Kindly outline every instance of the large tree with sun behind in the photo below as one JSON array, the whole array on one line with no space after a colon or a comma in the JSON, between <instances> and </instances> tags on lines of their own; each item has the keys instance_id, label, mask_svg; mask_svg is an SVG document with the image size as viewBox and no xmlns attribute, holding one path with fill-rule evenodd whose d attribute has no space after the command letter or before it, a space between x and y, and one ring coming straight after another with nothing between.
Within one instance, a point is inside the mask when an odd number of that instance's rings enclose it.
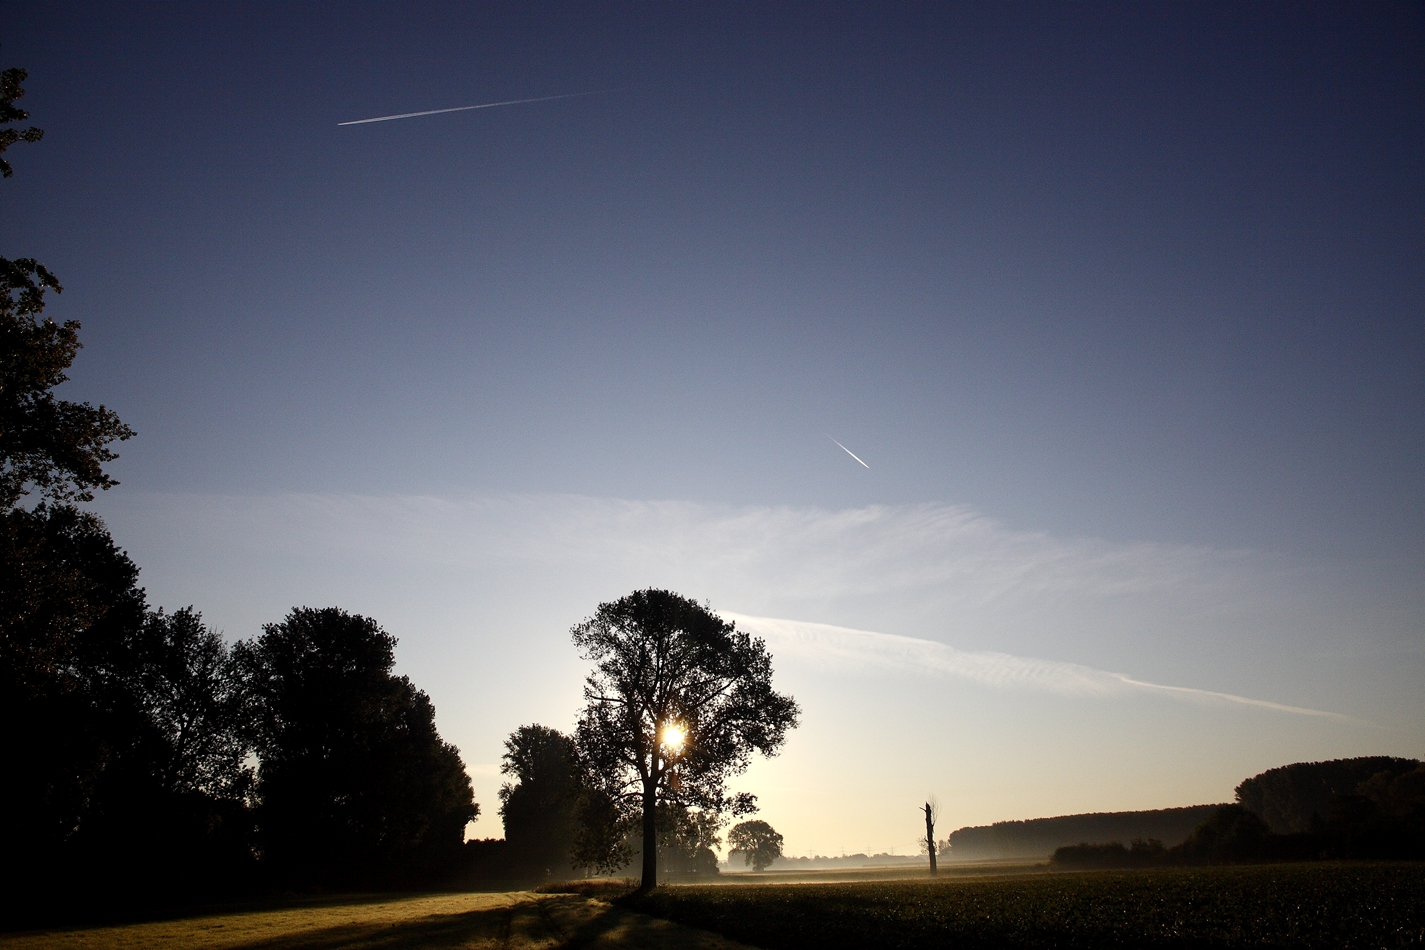
<instances>
[{"instance_id":1,"label":"large tree with sun behind","mask_svg":"<svg viewBox=\"0 0 1425 950\"><path fill-rule=\"evenodd\" d=\"M794 699L772 690L772 663L762 640L752 638L695 601L666 590L647 589L599 606L594 616L571 628L572 637L583 658L595 664L584 685L585 704L575 738L590 781L612 801L616 814L628 822L641 817L643 890L657 885L657 815L660 802L715 813L745 814L755 809L755 798L747 793L728 795L726 780L748 768L753 754L775 755L800 713Z\"/></svg>"}]
</instances>

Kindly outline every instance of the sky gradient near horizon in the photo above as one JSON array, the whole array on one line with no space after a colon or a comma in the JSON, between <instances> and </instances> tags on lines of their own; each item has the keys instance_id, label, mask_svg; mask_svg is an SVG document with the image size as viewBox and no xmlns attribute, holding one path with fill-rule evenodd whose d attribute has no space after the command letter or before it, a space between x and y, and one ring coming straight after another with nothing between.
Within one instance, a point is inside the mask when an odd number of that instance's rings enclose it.
<instances>
[{"instance_id":1,"label":"sky gradient near horizon","mask_svg":"<svg viewBox=\"0 0 1425 950\"><path fill-rule=\"evenodd\" d=\"M38 257L65 283L49 313L82 321L84 346L65 395L106 403L139 432L112 469L123 484L94 505L139 565L153 605L194 606L231 638L247 638L294 606L340 606L373 616L400 639L398 665L435 699L441 733L462 748L484 814L471 833L495 836L500 741L520 724L573 725L583 669L567 633L600 602L652 584L706 600L767 640L781 685L805 708L784 753L743 778L793 853L914 849L918 803L936 794L944 828L1053 814L1226 801L1241 778L1292 761L1372 754L1425 756L1425 14L1417 4L241 4L52 3L10 18L0 58L31 71L23 103L46 138L8 151L0 255ZM588 92L592 95L350 126L358 118Z\"/></svg>"}]
</instances>

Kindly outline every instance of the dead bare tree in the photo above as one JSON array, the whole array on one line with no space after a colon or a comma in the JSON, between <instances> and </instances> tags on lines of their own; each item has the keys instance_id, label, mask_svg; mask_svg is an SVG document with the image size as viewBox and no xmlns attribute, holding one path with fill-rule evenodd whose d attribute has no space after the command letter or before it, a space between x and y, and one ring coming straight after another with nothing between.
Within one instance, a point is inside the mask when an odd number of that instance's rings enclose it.
<instances>
[{"instance_id":1,"label":"dead bare tree","mask_svg":"<svg viewBox=\"0 0 1425 950\"><path fill-rule=\"evenodd\" d=\"M937 867L936 842L934 829L935 821L938 816L938 809L933 799L924 804L923 810L925 816L926 832L925 845L928 851L931 876L936 876L938 872Z\"/></svg>"}]
</instances>

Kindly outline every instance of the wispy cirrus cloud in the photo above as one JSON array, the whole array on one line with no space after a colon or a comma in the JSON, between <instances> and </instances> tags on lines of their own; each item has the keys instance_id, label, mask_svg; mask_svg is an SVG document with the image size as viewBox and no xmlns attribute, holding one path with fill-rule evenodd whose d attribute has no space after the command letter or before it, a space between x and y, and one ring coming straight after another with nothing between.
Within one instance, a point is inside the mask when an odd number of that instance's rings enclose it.
<instances>
[{"instance_id":1,"label":"wispy cirrus cloud","mask_svg":"<svg viewBox=\"0 0 1425 950\"><path fill-rule=\"evenodd\" d=\"M756 582L789 598L844 598L934 587L945 597L986 603L1016 595L1104 598L1167 590L1219 588L1236 584L1252 553L1203 547L1063 538L1046 533L1011 529L965 505L876 505L838 510L783 506L715 506L688 502L605 499L568 495L508 495L459 499L422 496L291 494L270 497L153 495L155 519L183 521L194 530L220 534L233 543L275 546L345 557L376 557L398 561L473 565L493 559L556 563L614 563Z\"/></svg>"},{"instance_id":2,"label":"wispy cirrus cloud","mask_svg":"<svg viewBox=\"0 0 1425 950\"><path fill-rule=\"evenodd\" d=\"M443 605L452 618L475 602L508 599L512 579L553 613L586 612L597 602L638 587L667 586L752 617L811 617L843 626L778 627L791 643L810 636L823 658L842 654L984 683L1100 695L1155 691L1165 695L1276 708L1238 695L1272 680L1245 672L1254 662L1320 620L1265 556L1199 546L1115 542L1011 529L965 505L875 505L837 510L786 506L729 506L562 495L504 495L463 497L295 494L273 496L156 495L130 501L124 537L150 536L150 553L138 552L161 603L203 600L204 577L254 590L234 602L234 617L222 616L229 629L253 630L294 597L349 597L353 589L370 610L407 612L412 604ZM1231 670L1232 694L1157 684L1160 679L1195 680L1208 669ZM174 595L164 596L159 568L185 581ZM1104 671L1121 663L1157 674L1133 677ZM896 629L921 638L863 633L873 627ZM1084 665L1031 658L1046 655L1081 658ZM273 591L258 615L263 584Z\"/></svg>"},{"instance_id":3,"label":"wispy cirrus cloud","mask_svg":"<svg viewBox=\"0 0 1425 950\"><path fill-rule=\"evenodd\" d=\"M719 610L721 616L774 645L777 654L855 670L867 669L962 679L990 687L1032 689L1067 695L1105 697L1134 692L1148 692L1188 701L1245 705L1288 714L1321 717L1358 725L1373 725L1341 714L1197 688L1159 684L1079 664L986 651L969 652L930 640L795 620L750 616Z\"/></svg>"}]
</instances>

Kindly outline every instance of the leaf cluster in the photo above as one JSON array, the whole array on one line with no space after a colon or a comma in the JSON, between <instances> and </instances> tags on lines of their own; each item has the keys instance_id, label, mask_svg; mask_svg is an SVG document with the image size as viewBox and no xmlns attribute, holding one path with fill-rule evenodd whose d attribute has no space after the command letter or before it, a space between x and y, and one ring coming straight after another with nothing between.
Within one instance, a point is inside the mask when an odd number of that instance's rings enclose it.
<instances>
[{"instance_id":1,"label":"leaf cluster","mask_svg":"<svg viewBox=\"0 0 1425 950\"><path fill-rule=\"evenodd\" d=\"M117 483L103 471L103 465L117 457L108 444L133 437L134 432L109 409L56 399L52 390L63 382L81 344L78 338L79 323L72 320L60 324L41 319L47 292L63 292L56 276L32 258L0 259L0 508L13 508L33 488L39 490L41 502L63 503L92 501L94 489L107 489ZM0 73L0 124L24 120L29 114L13 104L24 95L23 85L27 72L13 67ZM24 130L0 129L0 154L17 141L37 142L44 133L35 127ZM0 157L0 174L8 178L13 174L10 164Z\"/></svg>"},{"instance_id":2,"label":"leaf cluster","mask_svg":"<svg viewBox=\"0 0 1425 950\"><path fill-rule=\"evenodd\" d=\"M61 292L57 278L33 259L0 260L0 506L11 508L34 487L44 501L62 503L93 500L93 489L107 489L118 483L103 470L104 464L118 457L107 445L133 437L134 432L106 407L57 399L52 390L63 382L80 346L77 321L40 320L47 291Z\"/></svg>"},{"instance_id":3,"label":"leaf cluster","mask_svg":"<svg viewBox=\"0 0 1425 950\"><path fill-rule=\"evenodd\" d=\"M349 885L398 878L451 857L461 844L465 825L478 815L470 782L457 750L437 734L432 701L406 677L393 675L395 639L373 620L335 608L295 608L282 622L265 625L261 637L234 647L244 683L250 739L260 761L255 790L258 842L269 869L295 882Z\"/></svg>"},{"instance_id":4,"label":"leaf cluster","mask_svg":"<svg viewBox=\"0 0 1425 950\"><path fill-rule=\"evenodd\" d=\"M23 83L28 74L23 68L9 68L0 73L0 126L30 118L28 112L15 106L14 102L24 96ZM44 131L35 127L24 129L0 129L0 155L12 145L22 141L32 143L40 141ZM14 171L7 160L0 157L0 177L10 178Z\"/></svg>"},{"instance_id":5,"label":"leaf cluster","mask_svg":"<svg viewBox=\"0 0 1425 950\"><path fill-rule=\"evenodd\" d=\"M755 871L762 871L783 855L783 836L764 820L750 820L739 823L731 829L728 836L728 842L733 852L742 854L745 864L753 866Z\"/></svg>"},{"instance_id":6,"label":"leaf cluster","mask_svg":"<svg viewBox=\"0 0 1425 950\"><path fill-rule=\"evenodd\" d=\"M756 806L751 794L727 795L726 780L748 768L753 754L774 755L797 720L798 707L792 699L771 689L772 661L761 639L754 639L694 601L665 590L648 589L600 606L595 614L570 632L583 657L595 665L584 686L585 704L575 738L590 778L623 810L634 810L651 791L661 800L715 813L745 814ZM678 750L661 746L663 730L674 723L684 731L684 742Z\"/></svg>"}]
</instances>

